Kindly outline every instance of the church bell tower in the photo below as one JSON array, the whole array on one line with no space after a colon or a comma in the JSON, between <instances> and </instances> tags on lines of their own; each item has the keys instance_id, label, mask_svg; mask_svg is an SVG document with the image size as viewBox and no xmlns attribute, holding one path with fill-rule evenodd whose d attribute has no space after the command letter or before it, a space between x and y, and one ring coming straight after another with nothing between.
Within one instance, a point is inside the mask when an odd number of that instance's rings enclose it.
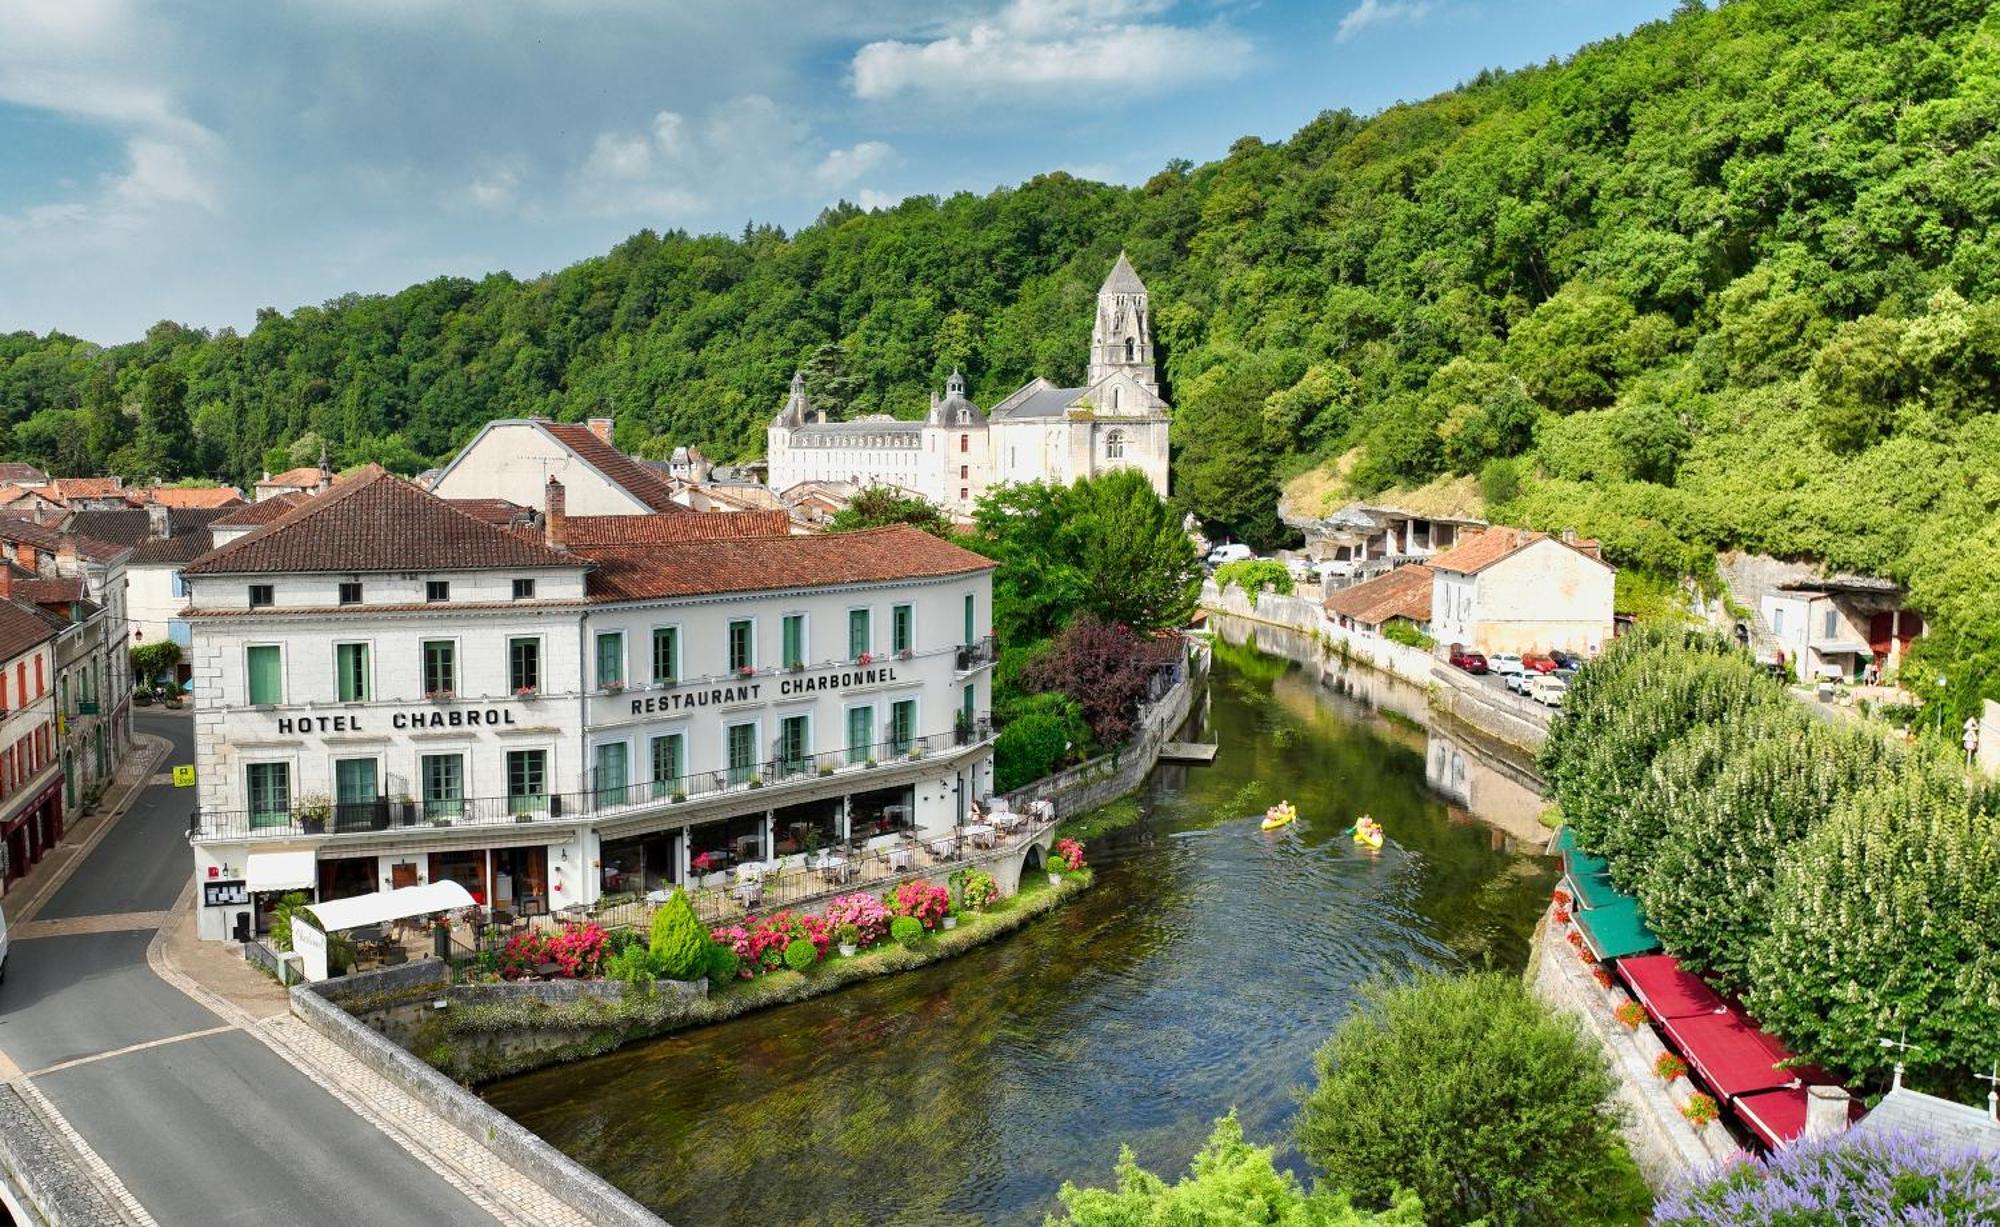
<instances>
[{"instance_id":1,"label":"church bell tower","mask_svg":"<svg viewBox=\"0 0 2000 1227\"><path fill-rule=\"evenodd\" d=\"M1098 294L1098 310L1093 332L1088 384L1094 386L1115 372L1125 372L1153 393L1158 393L1150 325L1148 291L1122 251Z\"/></svg>"}]
</instances>

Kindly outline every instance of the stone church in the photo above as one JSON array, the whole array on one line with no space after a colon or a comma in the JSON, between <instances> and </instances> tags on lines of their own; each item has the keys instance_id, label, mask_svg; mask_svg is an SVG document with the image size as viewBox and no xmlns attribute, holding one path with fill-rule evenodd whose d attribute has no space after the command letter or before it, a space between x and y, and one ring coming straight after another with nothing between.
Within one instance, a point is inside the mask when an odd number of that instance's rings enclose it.
<instances>
[{"instance_id":1,"label":"stone church","mask_svg":"<svg viewBox=\"0 0 2000 1227\"><path fill-rule=\"evenodd\" d=\"M965 516L989 486L1012 482L1063 483L1121 468L1139 468L1163 498L1168 492L1170 406L1158 394L1147 288L1122 252L1099 292L1086 386L1064 388L1038 377L984 411L966 396L964 379L955 371L923 421L908 421L882 415L832 422L812 407L801 376L795 374L786 404L767 430L768 483L780 495L803 483L859 488L880 483L924 496L957 516Z\"/></svg>"}]
</instances>

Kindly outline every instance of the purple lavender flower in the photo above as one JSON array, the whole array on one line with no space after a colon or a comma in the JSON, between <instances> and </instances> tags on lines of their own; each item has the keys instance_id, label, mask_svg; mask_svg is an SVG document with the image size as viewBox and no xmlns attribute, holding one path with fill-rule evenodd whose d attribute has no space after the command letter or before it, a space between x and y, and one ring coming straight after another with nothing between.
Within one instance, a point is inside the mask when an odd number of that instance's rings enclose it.
<instances>
[{"instance_id":1,"label":"purple lavender flower","mask_svg":"<svg viewBox=\"0 0 2000 1227\"><path fill-rule=\"evenodd\" d=\"M1710 1225L1810 1227L1995 1227L2000 1224L2000 1164L1974 1151L1942 1149L1921 1137L1888 1133L1844 1136L1794 1144L1764 1161L1740 1161L1662 1199L1653 1210L1658 1227L1706 1227Z\"/></svg>"}]
</instances>

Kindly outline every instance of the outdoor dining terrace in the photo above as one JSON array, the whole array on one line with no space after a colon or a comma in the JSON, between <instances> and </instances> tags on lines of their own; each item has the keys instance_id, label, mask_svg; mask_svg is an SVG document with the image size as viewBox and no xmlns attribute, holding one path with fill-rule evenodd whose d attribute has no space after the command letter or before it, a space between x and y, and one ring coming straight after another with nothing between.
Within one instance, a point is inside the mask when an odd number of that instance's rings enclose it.
<instances>
[{"instance_id":1,"label":"outdoor dining terrace","mask_svg":"<svg viewBox=\"0 0 2000 1227\"><path fill-rule=\"evenodd\" d=\"M950 731L788 757L777 757L717 770L688 772L667 779L609 785L578 792L471 797L380 796L348 801L302 794L261 810L196 810L189 817L188 838L192 843L281 840L388 833L413 834L427 828L452 829L643 818L680 806L757 794L776 806L785 794L836 779L885 779L931 759L982 746L996 736L990 718L983 716L970 722L958 720Z\"/></svg>"}]
</instances>

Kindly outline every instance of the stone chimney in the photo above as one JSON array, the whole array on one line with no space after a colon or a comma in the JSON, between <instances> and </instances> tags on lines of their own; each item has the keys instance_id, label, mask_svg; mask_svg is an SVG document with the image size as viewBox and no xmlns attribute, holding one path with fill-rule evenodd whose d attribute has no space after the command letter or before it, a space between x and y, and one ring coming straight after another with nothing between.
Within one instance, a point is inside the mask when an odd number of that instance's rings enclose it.
<instances>
[{"instance_id":1,"label":"stone chimney","mask_svg":"<svg viewBox=\"0 0 2000 1227\"><path fill-rule=\"evenodd\" d=\"M566 538L566 490L560 481L551 475L545 489L545 507L544 522L545 544L554 549L564 549Z\"/></svg>"},{"instance_id":2,"label":"stone chimney","mask_svg":"<svg viewBox=\"0 0 2000 1227\"><path fill-rule=\"evenodd\" d=\"M14 561L23 568L32 572L37 570L36 554L34 548L25 542L16 542L14 549Z\"/></svg>"},{"instance_id":3,"label":"stone chimney","mask_svg":"<svg viewBox=\"0 0 2000 1227\"><path fill-rule=\"evenodd\" d=\"M151 502L146 505L149 534L156 539L167 539L171 537L171 526L169 509L166 505L156 502Z\"/></svg>"},{"instance_id":4,"label":"stone chimney","mask_svg":"<svg viewBox=\"0 0 2000 1227\"><path fill-rule=\"evenodd\" d=\"M1844 1132L1849 1125L1850 1096L1845 1088L1837 1086L1815 1085L1806 1088L1806 1117L1802 1139L1807 1140L1831 1137Z\"/></svg>"},{"instance_id":5,"label":"stone chimney","mask_svg":"<svg viewBox=\"0 0 2000 1227\"><path fill-rule=\"evenodd\" d=\"M11 566L0 564L0 601L10 600L12 595L13 570Z\"/></svg>"},{"instance_id":6,"label":"stone chimney","mask_svg":"<svg viewBox=\"0 0 2000 1227\"><path fill-rule=\"evenodd\" d=\"M608 445L612 443L615 423L615 419L608 417L592 417L587 420L588 429L601 441Z\"/></svg>"},{"instance_id":7,"label":"stone chimney","mask_svg":"<svg viewBox=\"0 0 2000 1227\"><path fill-rule=\"evenodd\" d=\"M317 488L317 492L324 492L331 487L333 477L327 447L322 443L319 461L319 474Z\"/></svg>"}]
</instances>

